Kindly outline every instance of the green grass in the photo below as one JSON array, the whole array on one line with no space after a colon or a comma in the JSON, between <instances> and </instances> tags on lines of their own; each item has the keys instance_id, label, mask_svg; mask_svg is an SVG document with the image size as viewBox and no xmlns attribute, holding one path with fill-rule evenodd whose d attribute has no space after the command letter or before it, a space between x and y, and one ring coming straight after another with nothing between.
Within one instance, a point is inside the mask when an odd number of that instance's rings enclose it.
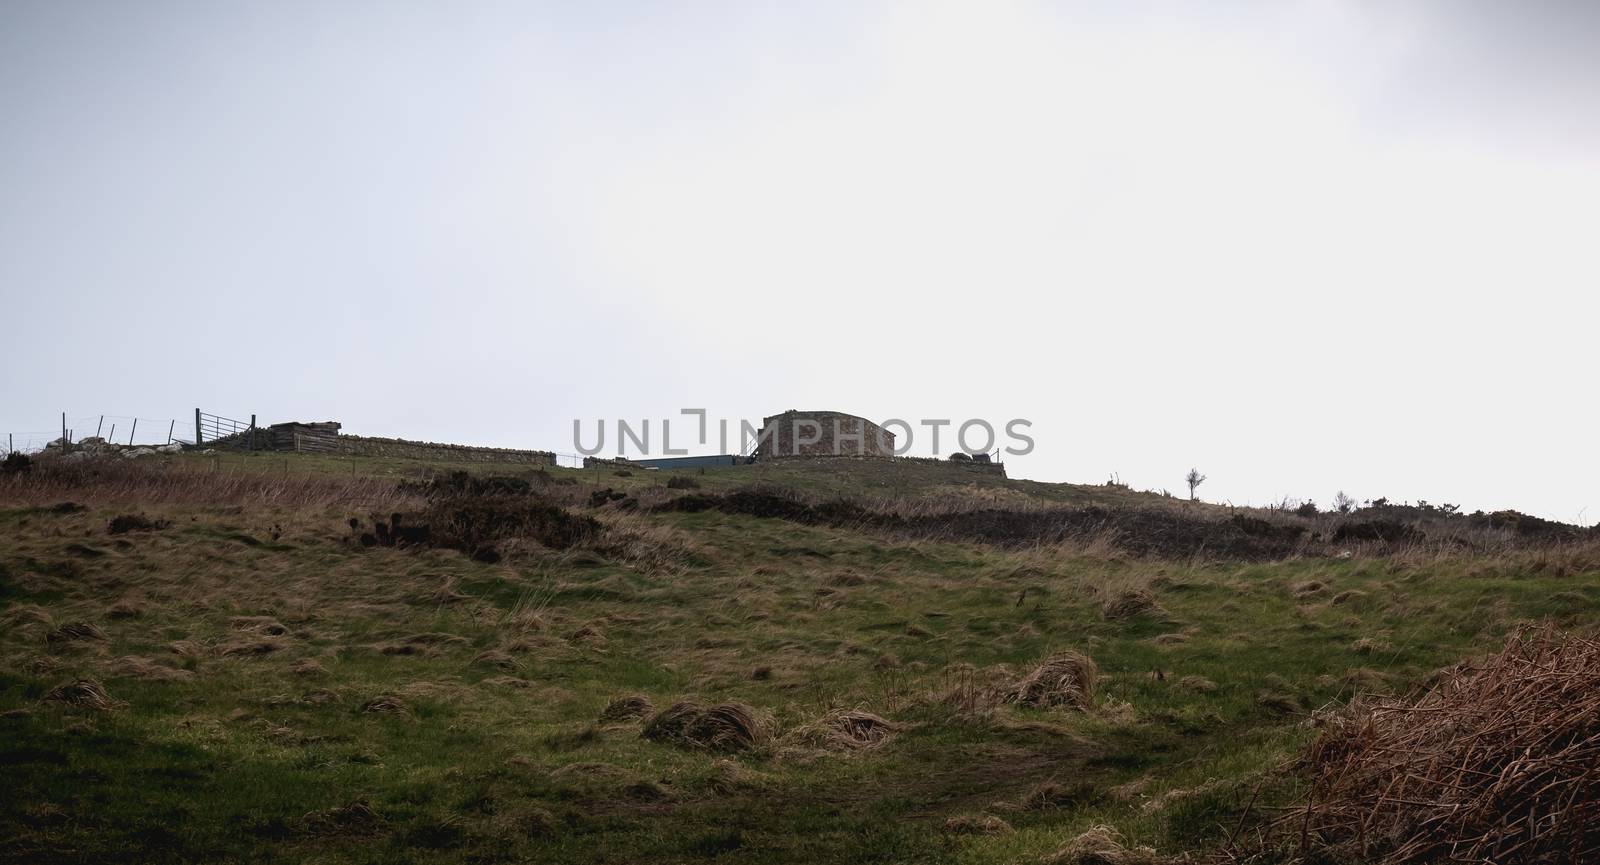
<instances>
[{"instance_id":1,"label":"green grass","mask_svg":"<svg viewBox=\"0 0 1600 865\"><path fill-rule=\"evenodd\" d=\"M168 528L110 537L105 522L127 508L99 505L79 514L13 506L0 517L0 757L8 789L0 813L0 861L475 862L1035 862L1096 823L1166 853L1207 850L1296 793L1293 774L1281 771L1313 735L1307 716L1362 689L1402 690L1442 665L1493 647L1519 619L1548 618L1583 627L1596 619L1595 573L1554 576L1508 561L1350 559L1195 565L922 542L710 512L634 518L678 565L645 567L591 553L526 552L490 566L450 552L360 548L344 523L360 507L152 506ZM827 493L930 495L966 484L987 495L1082 503L1126 492L990 479L953 468L852 462L808 475L800 464L720 469L694 475L711 492L759 480ZM684 696L746 702L772 717L774 743L747 754L715 755L642 740L639 724L597 724L609 699L645 693L659 709ZM1064 648L1091 654L1103 677L1090 712L1004 707L964 714L938 699L970 667L1025 669ZM815 751L794 732L836 708L863 707L903 725L887 745L862 752ZM407 476L431 467L409 462L290 456L288 473ZM52 686L93 677L126 706L94 713L41 700ZM247 635L235 617L270 616L288 629L270 654L226 657L218 649ZM1129 586L1151 586L1162 612L1119 621L1101 618L1103 600ZM943 831L948 817L994 813L1016 831L983 837ZM552 470L591 486L660 486L666 476ZM283 471L284 456L218 455L215 471ZM48 643L50 628L74 620L98 624L106 641ZM1021 807L1030 790L1051 782L1074 792L1045 808ZM360 710L379 694L398 694L411 711L400 717ZM360 801L379 816L372 824L318 815ZM383 653L427 633L447 635L410 654ZM474 664L490 648L515 658L510 670ZM120 659L181 671L161 682ZM173 654L172 642L193 641L197 654ZM1299 598L1295 588L1315 580L1326 588ZM294 672L308 658L325 673Z\"/></svg>"}]
</instances>

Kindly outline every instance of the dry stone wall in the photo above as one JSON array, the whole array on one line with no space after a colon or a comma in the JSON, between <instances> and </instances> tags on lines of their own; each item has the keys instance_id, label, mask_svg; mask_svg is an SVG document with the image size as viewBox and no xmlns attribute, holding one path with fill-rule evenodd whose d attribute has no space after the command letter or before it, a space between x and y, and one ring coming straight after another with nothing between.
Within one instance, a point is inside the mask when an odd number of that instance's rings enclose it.
<instances>
[{"instance_id":1,"label":"dry stone wall","mask_svg":"<svg viewBox=\"0 0 1600 865\"><path fill-rule=\"evenodd\" d=\"M414 441L390 438L343 435L337 422L306 423L281 423L255 432L254 449L309 453L320 453L439 461L500 463L524 465L551 466L556 464L555 453L546 451L485 447ZM242 434L206 444L206 446L245 449L252 447L248 434Z\"/></svg>"}]
</instances>

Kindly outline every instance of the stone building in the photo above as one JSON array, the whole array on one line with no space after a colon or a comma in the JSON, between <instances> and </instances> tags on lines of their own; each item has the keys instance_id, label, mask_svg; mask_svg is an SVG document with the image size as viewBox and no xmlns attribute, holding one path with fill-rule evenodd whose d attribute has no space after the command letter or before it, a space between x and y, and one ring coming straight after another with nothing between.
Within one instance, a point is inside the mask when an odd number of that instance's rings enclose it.
<instances>
[{"instance_id":1,"label":"stone building","mask_svg":"<svg viewBox=\"0 0 1600 865\"><path fill-rule=\"evenodd\" d=\"M862 417L835 411L804 411L790 410L764 419L760 440L753 454L759 458L802 456L894 456L895 435Z\"/></svg>"}]
</instances>

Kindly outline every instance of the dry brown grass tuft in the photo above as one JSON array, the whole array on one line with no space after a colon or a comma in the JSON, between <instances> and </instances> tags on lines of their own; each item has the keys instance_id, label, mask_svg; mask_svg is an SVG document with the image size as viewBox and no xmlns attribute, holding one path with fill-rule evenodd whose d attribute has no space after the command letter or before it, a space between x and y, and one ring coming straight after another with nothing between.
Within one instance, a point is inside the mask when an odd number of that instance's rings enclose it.
<instances>
[{"instance_id":1,"label":"dry brown grass tuft","mask_svg":"<svg viewBox=\"0 0 1600 865\"><path fill-rule=\"evenodd\" d=\"M689 699L675 704L651 718L640 735L648 740L716 751L732 751L749 750L765 744L769 738L768 725L751 706L739 703L724 703L707 707Z\"/></svg>"},{"instance_id":2,"label":"dry brown grass tuft","mask_svg":"<svg viewBox=\"0 0 1600 865\"><path fill-rule=\"evenodd\" d=\"M1434 684L1406 698L1380 697L1359 700L1329 722L1302 760L1312 784L1305 804L1279 822L1281 828L1301 838L1303 856L1311 843L1379 863L1412 863L1438 860L1516 862L1589 861L1600 848L1600 671L1600 641L1568 635L1547 626L1517 631L1498 655L1477 664L1463 664L1440 675Z\"/></svg>"},{"instance_id":3,"label":"dry brown grass tuft","mask_svg":"<svg viewBox=\"0 0 1600 865\"><path fill-rule=\"evenodd\" d=\"M654 705L650 698L644 695L629 695L612 700L604 709L598 718L603 721L616 722L638 720L648 716L654 711Z\"/></svg>"},{"instance_id":4,"label":"dry brown grass tuft","mask_svg":"<svg viewBox=\"0 0 1600 865\"><path fill-rule=\"evenodd\" d=\"M434 632L429 632L410 635L396 641L376 644L372 647L384 655L434 655L446 647L461 646L471 642L466 638L455 634Z\"/></svg>"},{"instance_id":5,"label":"dry brown grass tuft","mask_svg":"<svg viewBox=\"0 0 1600 865\"><path fill-rule=\"evenodd\" d=\"M1053 654L1028 674L1006 694L1006 701L1036 706L1065 706L1081 710L1089 708L1092 704L1098 677L1098 669L1093 660L1087 656L1072 650Z\"/></svg>"},{"instance_id":6,"label":"dry brown grass tuft","mask_svg":"<svg viewBox=\"0 0 1600 865\"><path fill-rule=\"evenodd\" d=\"M515 670L521 665L516 658L503 650L495 649L490 649L480 653L473 658L471 662L473 666L485 667L504 670Z\"/></svg>"},{"instance_id":7,"label":"dry brown grass tuft","mask_svg":"<svg viewBox=\"0 0 1600 865\"><path fill-rule=\"evenodd\" d=\"M74 707L96 711L110 710L126 705L123 701L113 699L99 682L89 679L81 679L54 687L43 696L43 701L62 704Z\"/></svg>"},{"instance_id":8,"label":"dry brown grass tuft","mask_svg":"<svg viewBox=\"0 0 1600 865\"><path fill-rule=\"evenodd\" d=\"M1380 637L1362 637L1354 641L1351 646L1352 650L1359 654L1371 654L1377 652L1386 651L1389 647L1388 641Z\"/></svg>"},{"instance_id":9,"label":"dry brown grass tuft","mask_svg":"<svg viewBox=\"0 0 1600 865\"><path fill-rule=\"evenodd\" d=\"M1121 591L1102 606L1102 617L1109 621L1115 621L1141 615L1157 615L1162 612L1154 593L1145 588L1135 588Z\"/></svg>"},{"instance_id":10,"label":"dry brown grass tuft","mask_svg":"<svg viewBox=\"0 0 1600 865\"><path fill-rule=\"evenodd\" d=\"M63 667L63 662L54 657L45 655L35 657L26 662L22 668L24 672L36 676L45 676Z\"/></svg>"},{"instance_id":11,"label":"dry brown grass tuft","mask_svg":"<svg viewBox=\"0 0 1600 865\"><path fill-rule=\"evenodd\" d=\"M206 653L206 647L197 641L187 639L174 641L167 644L168 651L181 657L200 657Z\"/></svg>"},{"instance_id":12,"label":"dry brown grass tuft","mask_svg":"<svg viewBox=\"0 0 1600 865\"><path fill-rule=\"evenodd\" d=\"M1199 693L1207 693L1217 690L1217 683L1203 676L1195 675L1189 675L1181 678L1178 683L1179 687Z\"/></svg>"},{"instance_id":13,"label":"dry brown grass tuft","mask_svg":"<svg viewBox=\"0 0 1600 865\"><path fill-rule=\"evenodd\" d=\"M1317 580L1296 583L1291 586L1291 595L1297 599L1306 599L1321 594L1327 590L1327 586L1324 582Z\"/></svg>"},{"instance_id":14,"label":"dry brown grass tuft","mask_svg":"<svg viewBox=\"0 0 1600 865\"><path fill-rule=\"evenodd\" d=\"M113 675L157 681L180 681L192 679L195 675L192 671L164 665L151 659L134 656L124 656L112 662L109 668Z\"/></svg>"},{"instance_id":15,"label":"dry brown grass tuft","mask_svg":"<svg viewBox=\"0 0 1600 865\"><path fill-rule=\"evenodd\" d=\"M446 578L438 588L426 595L426 600L430 603L441 605L452 605L468 600L470 596L455 590L456 577L452 576Z\"/></svg>"},{"instance_id":16,"label":"dry brown grass tuft","mask_svg":"<svg viewBox=\"0 0 1600 865\"><path fill-rule=\"evenodd\" d=\"M1358 589L1350 589L1338 593L1330 599L1330 604L1334 606L1338 606L1355 603L1359 603L1368 597L1368 593Z\"/></svg>"},{"instance_id":17,"label":"dry brown grass tuft","mask_svg":"<svg viewBox=\"0 0 1600 865\"><path fill-rule=\"evenodd\" d=\"M49 612L44 608L36 604L19 604L9 608L1 619L8 627L15 627L27 624L51 624L53 620Z\"/></svg>"},{"instance_id":18,"label":"dry brown grass tuft","mask_svg":"<svg viewBox=\"0 0 1600 865\"><path fill-rule=\"evenodd\" d=\"M592 783L609 784L631 777L630 770L610 763L597 761L580 761L556 767L549 772L550 778Z\"/></svg>"},{"instance_id":19,"label":"dry brown grass tuft","mask_svg":"<svg viewBox=\"0 0 1600 865\"><path fill-rule=\"evenodd\" d=\"M409 704L397 694L381 694L369 700L362 705L361 712L373 714L391 714L408 716L410 712Z\"/></svg>"},{"instance_id":20,"label":"dry brown grass tuft","mask_svg":"<svg viewBox=\"0 0 1600 865\"><path fill-rule=\"evenodd\" d=\"M78 621L66 623L50 631L47 636L47 642L54 644L91 641L107 641L107 636L102 629L91 623Z\"/></svg>"},{"instance_id":21,"label":"dry brown grass tuft","mask_svg":"<svg viewBox=\"0 0 1600 865\"><path fill-rule=\"evenodd\" d=\"M817 721L793 731L795 738L815 747L831 750L859 750L875 748L889 742L903 727L873 713L858 709L830 711Z\"/></svg>"},{"instance_id":22,"label":"dry brown grass tuft","mask_svg":"<svg viewBox=\"0 0 1600 865\"><path fill-rule=\"evenodd\" d=\"M1060 850L1045 859L1051 865L1161 865L1162 859L1153 848L1142 846L1126 847L1123 837L1114 829L1103 824L1091 828L1074 838Z\"/></svg>"},{"instance_id":23,"label":"dry brown grass tuft","mask_svg":"<svg viewBox=\"0 0 1600 865\"><path fill-rule=\"evenodd\" d=\"M1049 781L1034 786L1024 795L1016 807L1025 811L1057 809L1074 807L1093 800L1099 795L1097 788L1090 782L1068 785L1053 781Z\"/></svg>"},{"instance_id":24,"label":"dry brown grass tuft","mask_svg":"<svg viewBox=\"0 0 1600 865\"><path fill-rule=\"evenodd\" d=\"M221 657L244 657L266 655L282 650L286 644L280 639L268 637L242 637L219 643L215 648L215 652Z\"/></svg>"},{"instance_id":25,"label":"dry brown grass tuft","mask_svg":"<svg viewBox=\"0 0 1600 865\"><path fill-rule=\"evenodd\" d=\"M299 829L306 834L323 835L362 835L374 833L382 828L385 822L384 818L364 800L358 800L347 805L310 812L304 815L299 822Z\"/></svg>"},{"instance_id":26,"label":"dry brown grass tuft","mask_svg":"<svg viewBox=\"0 0 1600 865\"><path fill-rule=\"evenodd\" d=\"M711 790L724 795L760 789L763 782L762 778L733 760L719 759L713 764L711 774L707 782Z\"/></svg>"},{"instance_id":27,"label":"dry brown grass tuft","mask_svg":"<svg viewBox=\"0 0 1600 865\"><path fill-rule=\"evenodd\" d=\"M998 816L987 814L960 814L948 818L943 825L944 832L966 835L995 835L1008 834L1014 831L1010 824Z\"/></svg>"},{"instance_id":28,"label":"dry brown grass tuft","mask_svg":"<svg viewBox=\"0 0 1600 865\"><path fill-rule=\"evenodd\" d=\"M143 606L137 599L129 598L124 598L111 605L106 612L107 618L116 619L130 619L140 617L143 612Z\"/></svg>"},{"instance_id":29,"label":"dry brown grass tuft","mask_svg":"<svg viewBox=\"0 0 1600 865\"><path fill-rule=\"evenodd\" d=\"M598 517L605 530L601 538L595 544L595 551L604 556L630 565L645 573L655 575L668 575L680 572L703 554L703 550L690 534L670 526L666 526L635 514L608 510L599 512Z\"/></svg>"},{"instance_id":30,"label":"dry brown grass tuft","mask_svg":"<svg viewBox=\"0 0 1600 865\"><path fill-rule=\"evenodd\" d=\"M320 676L325 675L329 672L324 665L314 659L309 658L305 658L296 662L290 669L293 674L303 676Z\"/></svg>"},{"instance_id":31,"label":"dry brown grass tuft","mask_svg":"<svg viewBox=\"0 0 1600 865\"><path fill-rule=\"evenodd\" d=\"M275 618L270 616L234 616L230 621L230 626L235 629L270 636L285 636L289 634L289 629Z\"/></svg>"}]
</instances>

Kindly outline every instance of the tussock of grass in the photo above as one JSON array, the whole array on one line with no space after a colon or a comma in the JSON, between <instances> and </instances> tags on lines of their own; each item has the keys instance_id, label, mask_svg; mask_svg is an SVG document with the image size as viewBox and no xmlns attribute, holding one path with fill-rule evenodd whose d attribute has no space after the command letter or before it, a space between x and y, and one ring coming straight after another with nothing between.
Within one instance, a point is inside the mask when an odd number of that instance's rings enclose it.
<instances>
[{"instance_id":1,"label":"tussock of grass","mask_svg":"<svg viewBox=\"0 0 1600 865\"><path fill-rule=\"evenodd\" d=\"M1006 694L1005 701L1040 707L1062 706L1082 710L1092 705L1099 674L1098 668L1093 660L1087 656L1073 651L1064 651L1052 655L1032 670Z\"/></svg>"},{"instance_id":2,"label":"tussock of grass","mask_svg":"<svg viewBox=\"0 0 1600 865\"><path fill-rule=\"evenodd\" d=\"M194 640L185 639L171 642L167 644L167 650L171 653L181 657L194 658L207 654L207 648L201 643Z\"/></svg>"},{"instance_id":3,"label":"tussock of grass","mask_svg":"<svg viewBox=\"0 0 1600 865\"><path fill-rule=\"evenodd\" d=\"M943 825L944 831L954 834L965 835L1000 835L1014 832L1013 827L1000 817L988 814L962 814L949 817Z\"/></svg>"},{"instance_id":4,"label":"tussock of grass","mask_svg":"<svg viewBox=\"0 0 1600 865\"><path fill-rule=\"evenodd\" d=\"M651 718L640 735L647 740L715 751L737 751L750 750L766 743L769 737L768 725L751 706L739 703L725 703L707 706L688 699L674 704Z\"/></svg>"},{"instance_id":5,"label":"tussock of grass","mask_svg":"<svg viewBox=\"0 0 1600 865\"><path fill-rule=\"evenodd\" d=\"M93 623L77 621L65 623L51 630L47 636L47 642L54 644L61 644L90 641L103 642L107 640L107 636L103 629Z\"/></svg>"},{"instance_id":6,"label":"tussock of grass","mask_svg":"<svg viewBox=\"0 0 1600 865\"><path fill-rule=\"evenodd\" d=\"M1350 589L1338 593L1331 598L1329 602L1331 606L1338 606L1359 603L1368 598L1368 593L1358 589Z\"/></svg>"},{"instance_id":7,"label":"tussock of grass","mask_svg":"<svg viewBox=\"0 0 1600 865\"><path fill-rule=\"evenodd\" d=\"M365 800L358 800L345 805L309 812L300 819L298 828L305 834L331 836L367 835L379 831L387 821Z\"/></svg>"},{"instance_id":8,"label":"tussock of grass","mask_svg":"<svg viewBox=\"0 0 1600 865\"><path fill-rule=\"evenodd\" d=\"M600 714L600 720L616 722L636 720L650 716L654 710L653 703L647 695L629 695L612 700Z\"/></svg>"},{"instance_id":9,"label":"tussock of grass","mask_svg":"<svg viewBox=\"0 0 1600 865\"><path fill-rule=\"evenodd\" d=\"M107 618L114 619L128 619L140 617L144 611L144 606L138 600L130 598L123 598L107 608L106 613Z\"/></svg>"},{"instance_id":10,"label":"tussock of grass","mask_svg":"<svg viewBox=\"0 0 1600 865\"><path fill-rule=\"evenodd\" d=\"M849 751L876 748L889 742L903 727L876 714L859 709L830 711L816 721L795 730L790 736L794 740L822 749Z\"/></svg>"},{"instance_id":11,"label":"tussock of grass","mask_svg":"<svg viewBox=\"0 0 1600 865\"><path fill-rule=\"evenodd\" d=\"M1163 860L1154 849L1146 846L1130 846L1126 844L1121 834L1111 827L1100 825L1091 828L1075 837L1065 846L1045 860L1050 865L1162 865Z\"/></svg>"},{"instance_id":12,"label":"tussock of grass","mask_svg":"<svg viewBox=\"0 0 1600 865\"><path fill-rule=\"evenodd\" d=\"M1156 595L1148 589L1135 588L1121 591L1102 605L1101 616L1107 620L1114 621L1144 615L1158 615L1163 612L1157 601Z\"/></svg>"},{"instance_id":13,"label":"tussock of grass","mask_svg":"<svg viewBox=\"0 0 1600 865\"><path fill-rule=\"evenodd\" d=\"M267 655L283 650L288 644L280 638L251 636L231 639L218 643L214 649L216 654L223 657L243 657Z\"/></svg>"},{"instance_id":14,"label":"tussock of grass","mask_svg":"<svg viewBox=\"0 0 1600 865\"><path fill-rule=\"evenodd\" d=\"M134 656L124 656L112 662L110 668L114 675L133 678L158 681L180 681L192 679L194 675L193 671L164 665L151 659Z\"/></svg>"},{"instance_id":15,"label":"tussock of grass","mask_svg":"<svg viewBox=\"0 0 1600 865\"><path fill-rule=\"evenodd\" d=\"M409 703L397 694L381 694L363 703L360 709L361 713L397 715L406 716L412 712Z\"/></svg>"},{"instance_id":16,"label":"tussock of grass","mask_svg":"<svg viewBox=\"0 0 1600 865\"><path fill-rule=\"evenodd\" d=\"M1327 585L1318 579L1295 583L1291 588L1291 595L1298 599L1313 597L1326 591Z\"/></svg>"},{"instance_id":17,"label":"tussock of grass","mask_svg":"<svg viewBox=\"0 0 1600 865\"><path fill-rule=\"evenodd\" d=\"M471 662L473 666L504 670L517 670L521 665L517 658L502 650L496 649L488 649L474 656Z\"/></svg>"},{"instance_id":18,"label":"tussock of grass","mask_svg":"<svg viewBox=\"0 0 1600 865\"><path fill-rule=\"evenodd\" d=\"M119 708L127 704L111 697L101 683L91 679L81 679L58 685L46 692L42 700L49 703L56 703L87 710L102 711Z\"/></svg>"}]
</instances>

